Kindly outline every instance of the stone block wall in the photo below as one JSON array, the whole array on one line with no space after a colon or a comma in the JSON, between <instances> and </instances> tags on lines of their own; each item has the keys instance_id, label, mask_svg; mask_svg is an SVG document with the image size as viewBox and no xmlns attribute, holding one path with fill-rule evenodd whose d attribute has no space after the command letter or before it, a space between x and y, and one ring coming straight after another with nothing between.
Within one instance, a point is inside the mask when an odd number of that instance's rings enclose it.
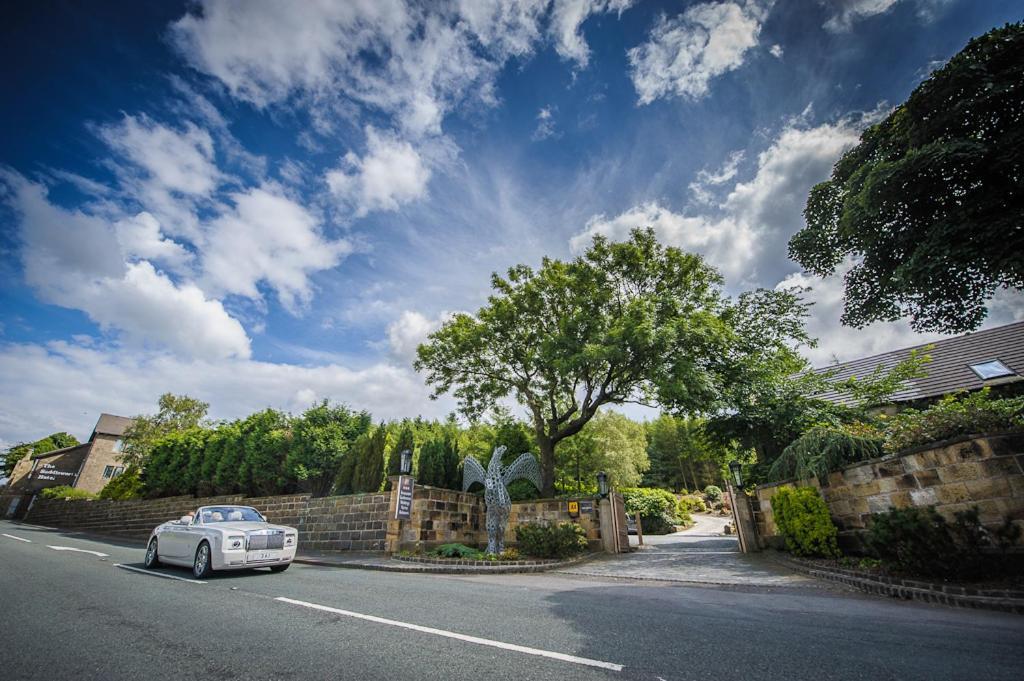
<instances>
[{"instance_id":1,"label":"stone block wall","mask_svg":"<svg viewBox=\"0 0 1024 681\"><path fill-rule=\"evenodd\" d=\"M387 550L393 552L420 549L427 550L446 543L460 543L473 546L486 541L485 505L481 497L452 490L416 485L411 510L411 518L400 522L394 518L394 500L390 508L388 533L389 539Z\"/></svg>"},{"instance_id":2,"label":"stone block wall","mask_svg":"<svg viewBox=\"0 0 1024 681\"><path fill-rule=\"evenodd\" d=\"M505 539L506 544L515 544L516 540L514 527L518 524L537 522L548 524L553 524L567 522L576 522L586 531L588 542L599 542L601 538L597 499L593 501L594 512L589 514L581 513L577 518L573 518L569 515L566 499L540 499L520 502L513 504Z\"/></svg>"},{"instance_id":3,"label":"stone block wall","mask_svg":"<svg viewBox=\"0 0 1024 681\"><path fill-rule=\"evenodd\" d=\"M814 480L803 482L819 488L842 535L857 535L869 526L871 514L895 508L934 506L939 513L951 521L956 512L978 506L981 523L994 528L1008 519L1024 528L1024 433L965 438L914 449L897 456L877 459L854 465L830 474L825 486ZM780 488L795 486L795 481L757 487L759 534L764 542L775 545L778 533L771 508L771 498Z\"/></svg>"},{"instance_id":4,"label":"stone block wall","mask_svg":"<svg viewBox=\"0 0 1024 681\"><path fill-rule=\"evenodd\" d=\"M186 496L149 500L125 501L98 500L84 501L48 500L37 498L25 520L34 524L86 531L144 541L155 526L190 513L200 506L222 504L240 504L255 507L272 522L293 526L299 530L299 545L308 550L353 550L384 551L389 501L388 493L316 498L305 495L262 497L220 496L199 499Z\"/></svg>"}]
</instances>

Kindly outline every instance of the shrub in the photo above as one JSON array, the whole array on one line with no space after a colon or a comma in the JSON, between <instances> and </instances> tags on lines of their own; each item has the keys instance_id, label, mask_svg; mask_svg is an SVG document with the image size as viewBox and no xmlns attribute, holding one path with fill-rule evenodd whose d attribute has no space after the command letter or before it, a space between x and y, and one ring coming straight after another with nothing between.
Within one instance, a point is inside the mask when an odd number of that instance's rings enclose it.
<instances>
[{"instance_id":1,"label":"shrub","mask_svg":"<svg viewBox=\"0 0 1024 681\"><path fill-rule=\"evenodd\" d=\"M785 539L787 549L798 556L816 556L831 557L839 555L837 543L837 530L830 517L827 506L815 488L811 487L781 488L771 499L771 506L777 527Z\"/></svg>"},{"instance_id":2,"label":"shrub","mask_svg":"<svg viewBox=\"0 0 1024 681\"><path fill-rule=\"evenodd\" d=\"M885 429L885 444L887 449L894 452L929 443L969 434L994 433L1024 429L1024 397L998 399L992 398L989 388L970 394L959 393L948 395L924 411L907 409L888 419Z\"/></svg>"},{"instance_id":3,"label":"shrub","mask_svg":"<svg viewBox=\"0 0 1024 681\"><path fill-rule=\"evenodd\" d=\"M65 485L46 488L41 491L42 498L47 499L66 499L79 500L96 499L97 495L84 490Z\"/></svg>"},{"instance_id":4,"label":"shrub","mask_svg":"<svg viewBox=\"0 0 1024 681\"><path fill-rule=\"evenodd\" d=\"M951 526L933 507L920 508L891 509L885 513L872 514L872 523L866 538L867 547L886 563L904 572L918 576L948 578L971 578L981 576L986 571L988 561L981 549L999 542L979 522L977 507L954 514L955 521Z\"/></svg>"},{"instance_id":5,"label":"shrub","mask_svg":"<svg viewBox=\"0 0 1024 681\"><path fill-rule=\"evenodd\" d=\"M136 466L129 466L124 472L113 479L101 490L98 496L99 499L122 500L139 499L143 498L144 487L140 475L140 469Z\"/></svg>"},{"instance_id":6,"label":"shrub","mask_svg":"<svg viewBox=\"0 0 1024 681\"><path fill-rule=\"evenodd\" d=\"M714 485L708 485L704 490L704 495L709 503L713 504L721 500L722 496L722 490L718 487Z\"/></svg>"},{"instance_id":7,"label":"shrub","mask_svg":"<svg viewBox=\"0 0 1024 681\"><path fill-rule=\"evenodd\" d=\"M498 556L499 560L506 561L515 561L520 559L519 551L515 548L505 548Z\"/></svg>"},{"instance_id":8,"label":"shrub","mask_svg":"<svg viewBox=\"0 0 1024 681\"><path fill-rule=\"evenodd\" d=\"M688 516L692 513L704 513L708 511L708 506L702 497L695 496L683 496L676 502L676 515L679 517Z\"/></svg>"},{"instance_id":9,"label":"shrub","mask_svg":"<svg viewBox=\"0 0 1024 681\"><path fill-rule=\"evenodd\" d=\"M628 515L633 515L639 512L641 516L641 530L647 534L667 534L673 532L676 519L677 502L673 494L665 490L654 488L625 488L621 490L625 503L625 510Z\"/></svg>"},{"instance_id":10,"label":"shrub","mask_svg":"<svg viewBox=\"0 0 1024 681\"><path fill-rule=\"evenodd\" d=\"M817 427L808 431L787 446L771 466L768 473L770 480L774 481L794 479L805 480L815 476L823 483L829 472L839 469L848 464L881 456L883 452L881 440L876 437L866 437L835 428Z\"/></svg>"},{"instance_id":11,"label":"shrub","mask_svg":"<svg viewBox=\"0 0 1024 681\"><path fill-rule=\"evenodd\" d=\"M553 525L547 525L536 523L530 523L518 525L515 530L519 549L522 553L541 558L563 558L573 556L587 549L586 534L582 527L574 523L567 522Z\"/></svg>"},{"instance_id":12,"label":"shrub","mask_svg":"<svg viewBox=\"0 0 1024 681\"><path fill-rule=\"evenodd\" d=\"M439 557L475 560L483 559L484 554L480 550L458 543L450 543L441 545L434 549L431 554Z\"/></svg>"}]
</instances>

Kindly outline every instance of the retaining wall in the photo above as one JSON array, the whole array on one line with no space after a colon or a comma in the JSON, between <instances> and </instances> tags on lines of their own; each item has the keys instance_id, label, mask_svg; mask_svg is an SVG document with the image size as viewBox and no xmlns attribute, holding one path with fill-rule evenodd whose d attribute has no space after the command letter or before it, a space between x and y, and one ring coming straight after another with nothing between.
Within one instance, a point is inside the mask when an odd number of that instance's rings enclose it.
<instances>
[{"instance_id":1,"label":"retaining wall","mask_svg":"<svg viewBox=\"0 0 1024 681\"><path fill-rule=\"evenodd\" d=\"M956 512L978 506L981 523L994 528L1008 519L1024 528L1024 434L1001 435L965 437L908 451L898 456L880 458L850 466L830 474L824 486L815 479L799 483L813 485L819 489L844 540L854 549L861 533L869 526L871 514L898 508L932 506L950 521ZM757 519L760 538L766 545L779 545L780 540L771 507L771 499L779 489L796 485L796 480L758 487L756 493L759 509Z\"/></svg>"}]
</instances>

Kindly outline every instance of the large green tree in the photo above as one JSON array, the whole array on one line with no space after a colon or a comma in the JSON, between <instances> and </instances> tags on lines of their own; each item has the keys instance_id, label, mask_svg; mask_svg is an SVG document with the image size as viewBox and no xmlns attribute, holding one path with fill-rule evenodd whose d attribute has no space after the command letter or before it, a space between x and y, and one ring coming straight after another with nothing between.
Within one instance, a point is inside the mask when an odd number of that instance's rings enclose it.
<instances>
[{"instance_id":1,"label":"large green tree","mask_svg":"<svg viewBox=\"0 0 1024 681\"><path fill-rule=\"evenodd\" d=\"M158 413L151 415L140 415L135 417L123 434L122 460L129 466L145 467L145 461L156 441L171 433L184 431L200 426L206 416L209 404L185 395L175 395L171 393L164 393L158 400Z\"/></svg>"},{"instance_id":2,"label":"large green tree","mask_svg":"<svg viewBox=\"0 0 1024 681\"><path fill-rule=\"evenodd\" d=\"M361 436L369 433L372 424L370 415L367 411L356 412L343 405L332 405L325 400L305 411L293 424L292 433L293 441L286 458L285 466L286 474L291 478L299 481L315 496L325 496L331 492L342 465L347 461L352 463L354 472L355 457L350 456L353 443Z\"/></svg>"},{"instance_id":3,"label":"large green tree","mask_svg":"<svg viewBox=\"0 0 1024 681\"><path fill-rule=\"evenodd\" d=\"M735 304L721 296L721 277L697 255L659 244L652 230L635 230L627 242L614 243L598 236L585 254L569 262L545 258L539 271L523 265L510 268L506 277L492 275L494 293L476 315L456 314L418 348L417 370L424 371L435 396L452 391L466 414L475 419L510 395L527 408L540 456L544 496L555 494L555 445L579 432L605 404L658 403L687 411L709 411L721 407L725 383L782 355L793 355L786 343L804 341L801 320L806 310L793 293L766 291L745 295ZM747 339L741 337L751 314L759 317L759 337Z\"/></svg>"},{"instance_id":4,"label":"large green tree","mask_svg":"<svg viewBox=\"0 0 1024 681\"><path fill-rule=\"evenodd\" d=\"M579 494L596 488L596 474L602 470L607 473L612 484L618 487L634 487L640 483L644 472L648 470L650 463L647 451L647 438L644 425L614 411L604 411L599 413L576 435L562 442L557 450L557 486L560 491Z\"/></svg>"},{"instance_id":5,"label":"large green tree","mask_svg":"<svg viewBox=\"0 0 1024 681\"><path fill-rule=\"evenodd\" d=\"M849 257L854 263L846 275L843 323L858 328L877 320L894 320L908 315L915 330L953 333L976 329L986 316L986 303L999 287L1024 288L1024 89L1024 24L1018 23L994 30L974 40L914 90L907 101L862 134L860 143L841 158L829 180L812 188L805 211L807 225L789 243L790 255L809 271L820 276L831 275Z\"/></svg>"}]
</instances>

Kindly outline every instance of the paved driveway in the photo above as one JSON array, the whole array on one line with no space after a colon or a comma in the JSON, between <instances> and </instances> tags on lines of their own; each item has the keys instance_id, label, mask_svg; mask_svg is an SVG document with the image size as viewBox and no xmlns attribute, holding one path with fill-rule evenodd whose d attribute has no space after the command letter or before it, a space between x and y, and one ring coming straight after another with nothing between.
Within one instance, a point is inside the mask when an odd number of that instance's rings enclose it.
<instances>
[{"instance_id":1,"label":"paved driveway","mask_svg":"<svg viewBox=\"0 0 1024 681\"><path fill-rule=\"evenodd\" d=\"M566 574L667 581L672 582L749 586L820 587L820 582L792 572L760 554L743 554L739 552L737 538L723 534L722 530L729 518L699 515L694 517L698 524L688 530L670 535L644 536L645 544L632 553L605 557L559 571ZM635 547L638 539L631 535L631 542Z\"/></svg>"}]
</instances>

